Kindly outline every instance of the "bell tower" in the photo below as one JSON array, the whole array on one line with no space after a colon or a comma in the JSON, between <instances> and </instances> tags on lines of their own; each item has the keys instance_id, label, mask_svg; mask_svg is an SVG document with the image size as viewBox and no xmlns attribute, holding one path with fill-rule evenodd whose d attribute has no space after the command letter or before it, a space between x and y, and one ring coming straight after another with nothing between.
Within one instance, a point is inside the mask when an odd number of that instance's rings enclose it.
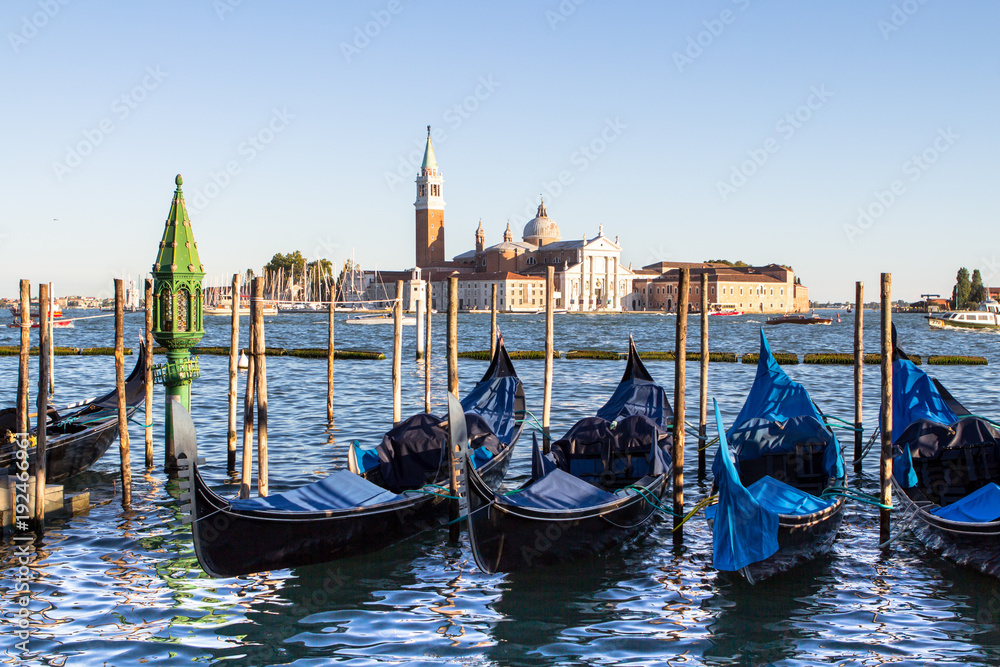
<instances>
[{"instance_id":1,"label":"bell tower","mask_svg":"<svg viewBox=\"0 0 1000 667\"><path fill-rule=\"evenodd\" d=\"M416 266L427 267L443 263L445 259L444 217L443 180L438 169L431 138L431 127L427 126L427 141L420 173L416 179L417 191L414 205L416 210Z\"/></svg>"}]
</instances>

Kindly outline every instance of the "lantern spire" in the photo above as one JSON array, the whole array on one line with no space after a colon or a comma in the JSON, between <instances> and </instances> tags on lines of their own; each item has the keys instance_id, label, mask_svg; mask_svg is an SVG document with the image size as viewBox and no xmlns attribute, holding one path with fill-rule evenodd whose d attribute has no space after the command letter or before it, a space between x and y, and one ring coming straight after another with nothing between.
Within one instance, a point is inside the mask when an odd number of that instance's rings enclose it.
<instances>
[{"instance_id":1,"label":"lantern spire","mask_svg":"<svg viewBox=\"0 0 1000 667\"><path fill-rule=\"evenodd\" d=\"M178 174L175 179L176 188L153 269L154 274L170 272L197 274L199 278L205 276L193 235L181 187L183 182L182 176Z\"/></svg>"}]
</instances>

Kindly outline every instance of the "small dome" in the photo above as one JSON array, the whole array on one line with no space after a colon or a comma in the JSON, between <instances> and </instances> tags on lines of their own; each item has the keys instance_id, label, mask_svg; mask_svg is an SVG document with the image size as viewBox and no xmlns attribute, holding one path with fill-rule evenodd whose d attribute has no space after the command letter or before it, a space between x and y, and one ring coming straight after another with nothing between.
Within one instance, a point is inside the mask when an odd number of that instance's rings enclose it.
<instances>
[{"instance_id":1,"label":"small dome","mask_svg":"<svg viewBox=\"0 0 1000 667\"><path fill-rule=\"evenodd\" d=\"M536 216L525 225L522 237L524 242L536 245L542 245L556 241L561 239L560 231L558 226L555 222L547 216L543 200L539 205Z\"/></svg>"}]
</instances>

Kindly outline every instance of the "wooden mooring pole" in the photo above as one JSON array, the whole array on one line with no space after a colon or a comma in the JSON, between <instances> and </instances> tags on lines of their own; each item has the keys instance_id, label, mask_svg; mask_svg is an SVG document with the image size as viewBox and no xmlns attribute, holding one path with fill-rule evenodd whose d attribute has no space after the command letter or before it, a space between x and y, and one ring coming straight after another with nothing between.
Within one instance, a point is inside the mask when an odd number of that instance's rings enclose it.
<instances>
[{"instance_id":1,"label":"wooden mooring pole","mask_svg":"<svg viewBox=\"0 0 1000 667\"><path fill-rule=\"evenodd\" d=\"M684 457L686 342L687 314L689 298L690 269L681 267L679 275L677 309L675 355L675 374L673 448L673 542L679 545L683 540L682 518L684 513L684 478L683 469Z\"/></svg>"},{"instance_id":2,"label":"wooden mooring pole","mask_svg":"<svg viewBox=\"0 0 1000 667\"><path fill-rule=\"evenodd\" d=\"M549 453L551 440L550 435L550 420L552 392L554 345L554 266L548 265L546 274L545 327L545 357L542 426L543 432L543 453Z\"/></svg>"},{"instance_id":3,"label":"wooden mooring pole","mask_svg":"<svg viewBox=\"0 0 1000 667\"><path fill-rule=\"evenodd\" d=\"M239 493L241 499L249 499L252 470L252 445L254 418L255 381L256 369L255 357L253 353L255 348L253 323L255 319L255 310L258 304L256 300L251 297L250 306L250 324L248 338L248 357L247 376L245 388L244 406L243 441L241 469L241 483Z\"/></svg>"},{"instance_id":4,"label":"wooden mooring pole","mask_svg":"<svg viewBox=\"0 0 1000 667\"><path fill-rule=\"evenodd\" d=\"M123 283L122 279L115 279L115 344L116 388L118 415L119 451L120 455L120 470L122 489L122 508L129 509L131 502L131 476L127 405L125 393L124 342L124 306Z\"/></svg>"},{"instance_id":5,"label":"wooden mooring pole","mask_svg":"<svg viewBox=\"0 0 1000 667\"><path fill-rule=\"evenodd\" d=\"M49 296L48 303L47 314L49 337L49 362L48 366L49 382L49 393L50 397L54 395L55 391L54 382L54 343L53 339L54 335L54 308L55 300L52 282L48 282L48 288Z\"/></svg>"},{"instance_id":6,"label":"wooden mooring pole","mask_svg":"<svg viewBox=\"0 0 1000 667\"><path fill-rule=\"evenodd\" d=\"M29 362L30 340L30 281L22 278L20 285L21 314L20 319L20 344L16 423L17 433L27 433L30 427L29 422Z\"/></svg>"},{"instance_id":7,"label":"wooden mooring pole","mask_svg":"<svg viewBox=\"0 0 1000 667\"><path fill-rule=\"evenodd\" d=\"M415 358L418 362L424 357L424 328L425 324L424 317L425 302L420 289L418 289L415 298L416 333Z\"/></svg>"},{"instance_id":8,"label":"wooden mooring pole","mask_svg":"<svg viewBox=\"0 0 1000 667\"><path fill-rule=\"evenodd\" d=\"M396 299L393 309L394 330L393 339L392 384L393 418L394 426L399 424L401 420L401 354L402 350L403 280L396 280Z\"/></svg>"},{"instance_id":9,"label":"wooden mooring pole","mask_svg":"<svg viewBox=\"0 0 1000 667\"><path fill-rule=\"evenodd\" d=\"M490 332L490 359L495 354L497 337L497 320L498 306L497 301L498 287L496 283L493 283L491 287L491 309Z\"/></svg>"},{"instance_id":10,"label":"wooden mooring pole","mask_svg":"<svg viewBox=\"0 0 1000 667\"><path fill-rule=\"evenodd\" d=\"M50 339L48 312L49 303L48 296L48 284L40 283L39 289L39 373L36 408L37 434L35 452L35 491L34 522L39 533L44 529L44 520L47 453L47 421L49 390L48 367ZM22 314L22 319L26 314L30 319L30 310L24 310Z\"/></svg>"},{"instance_id":11,"label":"wooden mooring pole","mask_svg":"<svg viewBox=\"0 0 1000 667\"><path fill-rule=\"evenodd\" d=\"M855 422L854 467L855 473L860 473L862 468L863 436L862 426L863 388L863 290L864 285L863 281L856 281L856 288L854 334L854 383L855 405Z\"/></svg>"},{"instance_id":12,"label":"wooden mooring pole","mask_svg":"<svg viewBox=\"0 0 1000 667\"><path fill-rule=\"evenodd\" d=\"M431 413L431 338L432 310L432 286L429 279L426 286L426 321L424 367L424 395L425 413Z\"/></svg>"},{"instance_id":13,"label":"wooden mooring pole","mask_svg":"<svg viewBox=\"0 0 1000 667\"><path fill-rule=\"evenodd\" d=\"M880 503L885 506L891 506L892 449L893 419L893 353L891 295L891 273L881 273L881 446L880 469ZM880 543L886 543L890 537L890 510L880 508Z\"/></svg>"},{"instance_id":14,"label":"wooden mooring pole","mask_svg":"<svg viewBox=\"0 0 1000 667\"><path fill-rule=\"evenodd\" d=\"M701 309L701 348L700 371L699 422L698 453L698 475L701 479L706 475L707 441L707 382L709 366L709 353L708 276L706 272L702 272L700 283Z\"/></svg>"},{"instance_id":15,"label":"wooden mooring pole","mask_svg":"<svg viewBox=\"0 0 1000 667\"><path fill-rule=\"evenodd\" d=\"M232 475L235 471L237 440L237 430L238 370L239 342L240 278L239 274L233 274L231 285L231 341L229 354L228 377L228 420L227 443L227 472Z\"/></svg>"},{"instance_id":16,"label":"wooden mooring pole","mask_svg":"<svg viewBox=\"0 0 1000 667\"><path fill-rule=\"evenodd\" d=\"M257 437L258 461L258 496L263 497L268 496L268 454L267 431L267 400L266 351L263 316L263 288L264 278L256 277L253 282L253 297L257 302L254 321L255 379L257 399L257 418L258 422Z\"/></svg>"},{"instance_id":17,"label":"wooden mooring pole","mask_svg":"<svg viewBox=\"0 0 1000 667\"><path fill-rule=\"evenodd\" d=\"M447 357L448 379L448 391L457 396L459 387L457 363L457 323L458 301L458 276L450 276L449 281L448 306L447 335Z\"/></svg>"},{"instance_id":18,"label":"wooden mooring pole","mask_svg":"<svg viewBox=\"0 0 1000 667\"><path fill-rule=\"evenodd\" d=\"M146 351L144 367L145 411L144 433L145 447L145 466L148 470L154 467L153 440L153 400L154 388L152 375L153 359L153 339L152 335L153 319L152 307L153 303L152 289L153 284L151 279L146 279L144 284L145 344Z\"/></svg>"},{"instance_id":19,"label":"wooden mooring pole","mask_svg":"<svg viewBox=\"0 0 1000 667\"><path fill-rule=\"evenodd\" d=\"M333 422L334 371L335 353L335 310L336 304L335 289L331 288L330 293L330 302L328 312L328 334L327 357L327 393L326 400L328 425L332 426Z\"/></svg>"}]
</instances>

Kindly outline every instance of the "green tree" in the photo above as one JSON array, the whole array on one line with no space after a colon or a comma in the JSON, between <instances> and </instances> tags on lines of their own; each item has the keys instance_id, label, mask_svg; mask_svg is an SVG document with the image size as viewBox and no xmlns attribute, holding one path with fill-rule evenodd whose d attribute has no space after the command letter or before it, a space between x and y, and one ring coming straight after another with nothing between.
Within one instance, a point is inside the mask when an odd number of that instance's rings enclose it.
<instances>
[{"instance_id":1,"label":"green tree","mask_svg":"<svg viewBox=\"0 0 1000 667\"><path fill-rule=\"evenodd\" d=\"M292 253L285 254L277 253L273 256L269 263L264 267L265 271L276 272L283 269L286 274L290 274L293 269L295 274L299 275L304 272L306 261L299 250L297 250Z\"/></svg>"},{"instance_id":2,"label":"green tree","mask_svg":"<svg viewBox=\"0 0 1000 667\"><path fill-rule=\"evenodd\" d=\"M953 292L953 297L954 307L959 310L966 308L968 304L971 288L970 277L967 268L961 267L958 271L956 277L956 283Z\"/></svg>"},{"instance_id":3,"label":"green tree","mask_svg":"<svg viewBox=\"0 0 1000 667\"><path fill-rule=\"evenodd\" d=\"M977 269L973 272L970 289L969 300L971 305L977 305L986 300L986 290L983 283L980 271L981 270Z\"/></svg>"}]
</instances>

